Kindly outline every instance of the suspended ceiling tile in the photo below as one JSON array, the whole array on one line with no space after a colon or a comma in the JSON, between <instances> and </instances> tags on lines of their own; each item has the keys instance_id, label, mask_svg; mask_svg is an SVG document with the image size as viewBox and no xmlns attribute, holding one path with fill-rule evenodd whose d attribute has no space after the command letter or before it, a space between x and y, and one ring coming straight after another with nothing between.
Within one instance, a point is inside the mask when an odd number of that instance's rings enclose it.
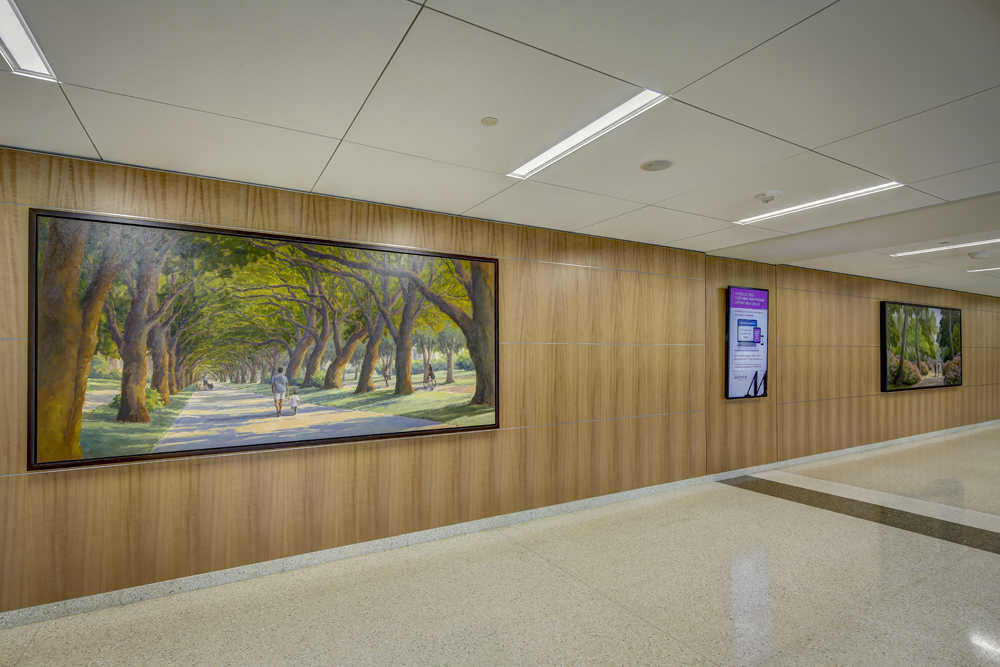
<instances>
[{"instance_id":1,"label":"suspended ceiling tile","mask_svg":"<svg viewBox=\"0 0 1000 667\"><path fill-rule=\"evenodd\" d=\"M904 250L930 247L941 241L974 236L976 240L983 238L1000 238L1000 194L996 194L940 204L785 236L739 247L719 254L738 259L776 264L788 264L819 257L840 255L867 250L888 254ZM929 258L938 253L920 255L920 261L935 262ZM947 232L955 236L941 236ZM909 246L898 246L905 242Z\"/></svg>"},{"instance_id":2,"label":"suspended ceiling tile","mask_svg":"<svg viewBox=\"0 0 1000 667\"><path fill-rule=\"evenodd\" d=\"M467 216L566 231L573 231L641 207L641 204L526 180L517 182L515 185L465 212Z\"/></svg>"},{"instance_id":3,"label":"suspended ceiling tile","mask_svg":"<svg viewBox=\"0 0 1000 667\"><path fill-rule=\"evenodd\" d=\"M873 248L881 253L889 255L918 250L935 250L931 252L925 252L915 255L906 255L922 261L935 264L956 266L956 261L965 262L970 252L985 251L992 251L1000 258L1000 219L995 218L982 221L981 229L964 234L958 233L933 239L896 245ZM965 247L936 250L937 246L951 246L976 242L994 241L997 238L997 242ZM942 235L949 229L941 225L937 231ZM958 225L952 224L948 226L953 232L958 231ZM900 234L900 238L909 241L908 235ZM947 214L947 210L942 210L942 214ZM979 268L973 265L966 268Z\"/></svg>"},{"instance_id":4,"label":"suspended ceiling tile","mask_svg":"<svg viewBox=\"0 0 1000 667\"><path fill-rule=\"evenodd\" d=\"M675 240L732 227L732 223L652 206L647 206L617 217L577 230L583 233L649 244L665 245Z\"/></svg>"},{"instance_id":5,"label":"suspended ceiling tile","mask_svg":"<svg viewBox=\"0 0 1000 667\"><path fill-rule=\"evenodd\" d=\"M657 202L661 206L716 218L735 221L882 184L888 181L856 168L811 152L802 152L792 157L758 167L689 192ZM777 191L782 193L776 201L763 206L755 197L758 193Z\"/></svg>"},{"instance_id":6,"label":"suspended ceiling tile","mask_svg":"<svg viewBox=\"0 0 1000 667\"><path fill-rule=\"evenodd\" d=\"M884 215L942 203L940 199L906 187L899 187L894 189L836 203L752 224L764 224L769 228L790 233L796 233L858 221Z\"/></svg>"},{"instance_id":7,"label":"suspended ceiling tile","mask_svg":"<svg viewBox=\"0 0 1000 667\"><path fill-rule=\"evenodd\" d=\"M993 163L914 183L913 187L930 194L951 201L992 193L1000 192L1000 162Z\"/></svg>"},{"instance_id":8,"label":"suspended ceiling tile","mask_svg":"<svg viewBox=\"0 0 1000 667\"><path fill-rule=\"evenodd\" d=\"M729 228L671 242L671 246L684 249L709 253L731 247L782 236L783 233L763 228L747 226L733 225Z\"/></svg>"},{"instance_id":9,"label":"suspended ceiling tile","mask_svg":"<svg viewBox=\"0 0 1000 667\"><path fill-rule=\"evenodd\" d=\"M641 89L433 11L423 11L346 137L349 141L505 175L639 93ZM500 123L489 128L480 122L483 117L496 117Z\"/></svg>"},{"instance_id":10,"label":"suspended ceiling tile","mask_svg":"<svg viewBox=\"0 0 1000 667\"><path fill-rule=\"evenodd\" d=\"M537 174L534 180L647 203L653 203L706 185L762 165L780 160L802 152L799 147L675 101L667 100L634 119L599 138ZM675 163L669 169L657 172L645 172L639 166L652 159L667 159Z\"/></svg>"},{"instance_id":11,"label":"suspended ceiling tile","mask_svg":"<svg viewBox=\"0 0 1000 667\"><path fill-rule=\"evenodd\" d=\"M897 270L928 269L928 264L919 261L902 258L894 258L878 253L870 251L863 251L855 253L817 258L792 263L793 266L818 270L869 276L888 271ZM929 267L940 273L943 270L939 267Z\"/></svg>"},{"instance_id":12,"label":"suspended ceiling tile","mask_svg":"<svg viewBox=\"0 0 1000 667\"><path fill-rule=\"evenodd\" d=\"M514 179L505 176L350 143L342 142L313 191L336 196L458 215L515 183Z\"/></svg>"},{"instance_id":13,"label":"suspended ceiling tile","mask_svg":"<svg viewBox=\"0 0 1000 667\"><path fill-rule=\"evenodd\" d=\"M961 0L950 3L936 0L842 0L678 93L680 99L809 148L827 144L1000 84L1000 4L992 0Z\"/></svg>"},{"instance_id":14,"label":"suspended ceiling tile","mask_svg":"<svg viewBox=\"0 0 1000 667\"><path fill-rule=\"evenodd\" d=\"M925 265L909 268L890 270L871 274L871 276L877 278L885 280L905 282L917 278L926 278L943 275L954 274L953 270L934 265L925 264Z\"/></svg>"},{"instance_id":15,"label":"suspended ceiling tile","mask_svg":"<svg viewBox=\"0 0 1000 667\"><path fill-rule=\"evenodd\" d=\"M998 87L834 143L817 150L822 153L902 183L911 183L994 162L1000 161L1000 87Z\"/></svg>"},{"instance_id":16,"label":"suspended ceiling tile","mask_svg":"<svg viewBox=\"0 0 1000 667\"><path fill-rule=\"evenodd\" d=\"M1000 279L985 276L982 274L955 273L942 275L908 278L906 282L930 287L967 292L992 296L1000 296Z\"/></svg>"},{"instance_id":17,"label":"suspended ceiling tile","mask_svg":"<svg viewBox=\"0 0 1000 667\"><path fill-rule=\"evenodd\" d=\"M105 160L140 166L297 190L310 190L336 146L337 140L275 127L67 85L66 93Z\"/></svg>"},{"instance_id":18,"label":"suspended ceiling tile","mask_svg":"<svg viewBox=\"0 0 1000 667\"><path fill-rule=\"evenodd\" d=\"M602 0L576 0L568 12L565 0L518 0L503 2L487 0L431 0L427 5L481 26L637 84L667 94L691 82L800 21L827 4L831 0L778 0L766 3L749 3L738 0L701 0L697 2L663 2L659 0L630 0L610 3Z\"/></svg>"},{"instance_id":19,"label":"suspended ceiling tile","mask_svg":"<svg viewBox=\"0 0 1000 667\"><path fill-rule=\"evenodd\" d=\"M99 157L60 89L58 84L0 71L0 145L95 159Z\"/></svg>"},{"instance_id":20,"label":"suspended ceiling tile","mask_svg":"<svg viewBox=\"0 0 1000 667\"><path fill-rule=\"evenodd\" d=\"M235 4L227 0L180 0L160 2L29 0L18 5L59 79L70 83L309 132L341 138L420 7L403 0L368 0L364 2L323 2L316 0L292 0Z\"/></svg>"}]
</instances>

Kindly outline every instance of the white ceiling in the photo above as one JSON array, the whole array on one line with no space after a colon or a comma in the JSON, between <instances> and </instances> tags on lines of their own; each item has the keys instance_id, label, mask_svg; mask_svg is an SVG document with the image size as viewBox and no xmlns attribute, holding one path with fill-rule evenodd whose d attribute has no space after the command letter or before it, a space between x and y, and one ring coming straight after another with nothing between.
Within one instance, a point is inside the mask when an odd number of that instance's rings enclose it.
<instances>
[{"instance_id":1,"label":"white ceiling","mask_svg":"<svg viewBox=\"0 0 1000 667\"><path fill-rule=\"evenodd\" d=\"M243 2L237 10L229 0L124 1L15 0L61 83L35 80L0 71L0 145L135 165L508 222L1000 296L1000 274L966 272L1000 264L1000 245L891 258L896 251L1000 237L1000 149L1000 3L995 0L623 0L577 0L569 13L564 0L407 0ZM508 178L507 173L645 88L669 94L672 98L525 181ZM906 187L746 225L734 221L892 180ZM648 159L672 159L672 169L649 173L637 167ZM969 250L997 248L996 260L970 260ZM777 190L783 194L766 208L753 195ZM500 121L490 128L479 123L487 115Z\"/></svg>"}]
</instances>

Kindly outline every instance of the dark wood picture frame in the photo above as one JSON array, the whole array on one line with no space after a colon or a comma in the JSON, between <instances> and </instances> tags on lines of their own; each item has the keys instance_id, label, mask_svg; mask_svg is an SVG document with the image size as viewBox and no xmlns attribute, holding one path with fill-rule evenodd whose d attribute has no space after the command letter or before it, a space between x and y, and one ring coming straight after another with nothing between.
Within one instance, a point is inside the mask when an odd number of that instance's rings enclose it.
<instances>
[{"instance_id":1,"label":"dark wood picture frame","mask_svg":"<svg viewBox=\"0 0 1000 667\"><path fill-rule=\"evenodd\" d=\"M42 209L31 209L29 213L29 300L28 431L27 468L33 470L114 464L126 462L219 455L239 452L333 445L422 437L498 429L500 421L499 362L499 259L377 244L357 243L228 228ZM141 454L60 460L39 460L38 452L39 418L38 410L39 354L38 292L41 273L38 238L40 222L44 219L54 218L62 221L126 226L131 229L141 228L264 241L279 244L294 244L399 255L485 264L492 267L492 329L492 349L494 402L492 406L493 420L490 424L463 426L447 425L426 430L409 430L342 437L325 437L252 444L145 453Z\"/></svg>"},{"instance_id":2,"label":"dark wood picture frame","mask_svg":"<svg viewBox=\"0 0 1000 667\"><path fill-rule=\"evenodd\" d=\"M900 387L890 388L889 383L888 355L889 351L888 342L888 306L893 305L923 309L935 309L941 311L950 311L959 313L959 332L964 329L961 317L961 309L948 307L888 300L882 300L879 305L880 314L879 318L880 328L880 358L879 362L880 372L880 392L893 394L903 392L930 389L943 389L962 386L964 373L964 368L960 362L959 382L951 384L936 384L921 386ZM961 348L957 357L961 358Z\"/></svg>"}]
</instances>

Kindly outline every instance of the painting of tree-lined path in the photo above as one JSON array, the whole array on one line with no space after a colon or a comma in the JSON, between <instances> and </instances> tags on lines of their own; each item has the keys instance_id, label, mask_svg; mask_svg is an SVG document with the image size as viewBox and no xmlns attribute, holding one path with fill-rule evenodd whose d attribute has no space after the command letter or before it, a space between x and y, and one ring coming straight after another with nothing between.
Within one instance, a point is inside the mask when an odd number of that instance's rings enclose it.
<instances>
[{"instance_id":1,"label":"painting of tree-lined path","mask_svg":"<svg viewBox=\"0 0 1000 667\"><path fill-rule=\"evenodd\" d=\"M887 302L882 305L885 309L885 388L890 391L904 389L960 385L962 381L962 342L961 311L957 309L948 309Z\"/></svg>"},{"instance_id":2,"label":"painting of tree-lined path","mask_svg":"<svg viewBox=\"0 0 1000 667\"><path fill-rule=\"evenodd\" d=\"M38 465L241 447L355 439L430 430L496 426L497 391L496 344L496 262L327 244L314 241L215 233L184 228L41 216L35 221L34 460ZM280 374L288 380L280 411L275 395Z\"/></svg>"}]
</instances>

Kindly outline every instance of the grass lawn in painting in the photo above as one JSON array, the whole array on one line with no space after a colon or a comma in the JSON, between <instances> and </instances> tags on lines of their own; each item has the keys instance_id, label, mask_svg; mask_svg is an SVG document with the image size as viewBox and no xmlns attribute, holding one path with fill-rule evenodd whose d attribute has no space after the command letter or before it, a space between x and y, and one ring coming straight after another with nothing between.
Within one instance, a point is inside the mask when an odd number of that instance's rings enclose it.
<instances>
[{"instance_id":1,"label":"grass lawn in painting","mask_svg":"<svg viewBox=\"0 0 1000 667\"><path fill-rule=\"evenodd\" d=\"M319 390L313 387L297 390L302 402L332 407L372 412L435 421L463 427L495 424L495 410L494 406L469 405L471 393L461 390L475 387L475 373L456 373L456 383L449 385L439 385L435 391L423 390L421 375L415 375L413 381L415 392L408 396L395 396L392 380L388 386L360 395L354 394L355 386L346 386L341 389ZM263 395L272 395L268 384L252 383L233 386Z\"/></svg>"},{"instance_id":2,"label":"grass lawn in painting","mask_svg":"<svg viewBox=\"0 0 1000 667\"><path fill-rule=\"evenodd\" d=\"M161 438L170 428L194 392L194 388L190 387L171 397L171 403L151 412L151 423L120 423L115 421L119 408L106 405L84 413L80 441L84 459L141 455L150 453Z\"/></svg>"},{"instance_id":3,"label":"grass lawn in painting","mask_svg":"<svg viewBox=\"0 0 1000 667\"><path fill-rule=\"evenodd\" d=\"M98 391L105 391L114 390L119 393L121 386L121 379L89 378L87 381L87 392Z\"/></svg>"}]
</instances>

